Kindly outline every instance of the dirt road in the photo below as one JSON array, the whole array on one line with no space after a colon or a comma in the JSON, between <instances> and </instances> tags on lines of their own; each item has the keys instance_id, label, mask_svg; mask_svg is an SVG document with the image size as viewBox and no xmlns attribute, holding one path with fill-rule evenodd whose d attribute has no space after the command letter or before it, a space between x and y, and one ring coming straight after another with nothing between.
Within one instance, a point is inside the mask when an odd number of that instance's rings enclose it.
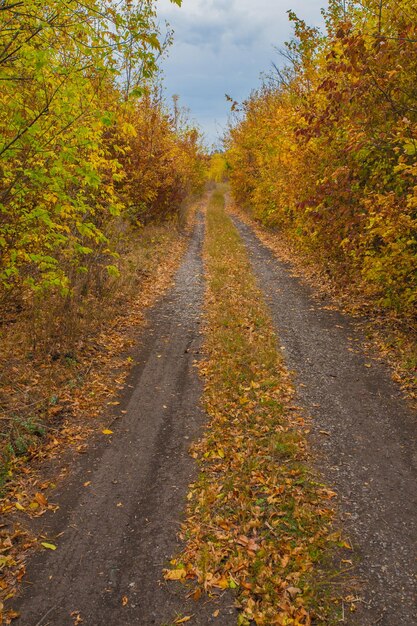
<instances>
[{"instance_id":1,"label":"dirt road","mask_svg":"<svg viewBox=\"0 0 417 626\"><path fill-rule=\"evenodd\" d=\"M365 355L362 347L366 341L351 319L335 311L325 309L314 297L310 289L293 276L289 265L278 261L245 224L235 218L235 224L250 252L254 271L267 298L288 367L295 371L299 402L312 417L312 448L325 479L339 494L344 532L354 545L353 561L357 564L352 574L359 583L357 613L346 617L346 623L364 626L412 626L417 624L417 476L416 415L408 408L385 366Z\"/></svg>"},{"instance_id":2,"label":"dirt road","mask_svg":"<svg viewBox=\"0 0 417 626\"><path fill-rule=\"evenodd\" d=\"M15 623L27 626L72 626L80 615L85 626L145 626L171 624L176 617L195 614L190 624L228 626L236 624L236 614L224 598L220 618L213 617L212 604L184 604L184 593L160 582L162 569L178 550L176 535L185 504L187 488L197 470L188 454L189 443L199 436L205 420L199 405L202 387L193 364L200 347L200 321L204 289L201 253L204 226L200 219L172 291L150 312L148 329L136 353L139 363L133 372L121 406L127 412L115 425L112 438L99 437L88 453L74 461L72 475L54 497L60 507L55 515L48 514L41 518L42 527L37 529L58 546L56 552L42 551L31 560L20 599L14 604L23 616ZM347 317L322 308L309 290L291 275L290 267L277 261L243 223L235 222L248 247L255 272L269 302L288 366L295 371L300 403L312 417L312 447L319 466L329 484L338 491L345 534L356 548L352 555L359 584L357 614L347 615L344 623L363 626L412 626L417 623L415 599L416 547L416 473L415 420L384 366L369 359L362 350L363 337Z\"/></svg>"},{"instance_id":3,"label":"dirt road","mask_svg":"<svg viewBox=\"0 0 417 626\"><path fill-rule=\"evenodd\" d=\"M204 227L200 217L188 251L178 272L173 289L149 315L149 323L136 356L139 362L131 376L121 408L128 411L114 427L112 441L105 437L73 466L71 478L54 498L60 507L57 513L43 517L41 532L59 547L55 552L44 551L32 559L23 586L23 595L16 605L22 616L16 623L26 626L72 626L79 614L86 626L143 626L171 624L177 615L185 615L184 591L177 593L174 586L160 583L162 570L178 550L177 535L188 486L196 470L188 451L190 444L200 433L204 420L199 404L201 385L194 363L200 347L200 318L204 287L203 282L201 252ZM200 608L201 624L211 624L213 605Z\"/></svg>"}]
</instances>

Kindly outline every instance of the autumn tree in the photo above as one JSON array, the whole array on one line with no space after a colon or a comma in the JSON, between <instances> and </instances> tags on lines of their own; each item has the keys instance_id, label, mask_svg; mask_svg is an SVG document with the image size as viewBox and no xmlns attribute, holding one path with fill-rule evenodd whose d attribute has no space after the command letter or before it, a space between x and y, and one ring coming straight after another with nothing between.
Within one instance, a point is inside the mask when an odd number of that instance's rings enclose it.
<instances>
[{"instance_id":1,"label":"autumn tree","mask_svg":"<svg viewBox=\"0 0 417 626\"><path fill-rule=\"evenodd\" d=\"M176 202L186 193L185 188L172 195L172 177L178 176L184 184L184 167L193 171L200 147L196 138L193 146L189 147L191 135L175 134L163 106L150 98L158 60L170 43L171 35L161 33L157 26L155 4L150 0L131 1L95 0L75 1L3 0L0 4L0 127L1 131L0 148L0 282L3 294L29 288L35 290L56 289L65 294L70 293L76 277L88 271L92 258L113 273L112 244L109 239L108 224L118 216L131 216L132 204L148 206L148 219L164 217L177 210ZM137 172L147 171L150 178L145 189L132 186L133 161ZM163 127L169 146L170 158L160 146L149 146L150 136L160 136ZM168 207L161 208L163 202L149 204L151 196L160 198L166 192ZM144 133L147 139L146 154L141 153ZM172 160L170 169L161 163L168 158ZM175 149L181 156L177 163Z\"/></svg>"},{"instance_id":2,"label":"autumn tree","mask_svg":"<svg viewBox=\"0 0 417 626\"><path fill-rule=\"evenodd\" d=\"M295 27L295 37L286 47L287 67L277 69L265 83L244 105L244 116L230 131L229 158L233 168L231 179L236 200L249 208L262 220L285 230L297 246L317 261L339 282L353 284L364 293L376 297L384 308L410 315L415 313L417 285L415 271L417 251L416 224L416 143L417 135L416 82L417 9L411 1L394 2L374 0L357 3L332 1L324 15L326 27L324 35L310 28L290 12L290 17Z\"/></svg>"}]
</instances>

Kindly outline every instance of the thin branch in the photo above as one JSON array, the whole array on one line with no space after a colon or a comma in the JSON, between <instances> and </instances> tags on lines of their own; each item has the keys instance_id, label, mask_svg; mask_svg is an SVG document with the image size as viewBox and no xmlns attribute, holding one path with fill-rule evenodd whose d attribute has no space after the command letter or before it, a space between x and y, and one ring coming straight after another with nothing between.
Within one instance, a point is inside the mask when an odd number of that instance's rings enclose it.
<instances>
[{"instance_id":1,"label":"thin branch","mask_svg":"<svg viewBox=\"0 0 417 626\"><path fill-rule=\"evenodd\" d=\"M10 10L16 7L22 6L25 4L22 2L15 2L15 3L8 5L4 5L0 6L0 11L3 11Z\"/></svg>"},{"instance_id":2,"label":"thin branch","mask_svg":"<svg viewBox=\"0 0 417 626\"><path fill-rule=\"evenodd\" d=\"M50 96L45 105L42 109L29 124L14 137L0 152L0 157L8 150L27 133L42 116L47 113L50 105L56 96L58 92L61 88L65 81L62 81L57 87L51 96Z\"/></svg>"}]
</instances>

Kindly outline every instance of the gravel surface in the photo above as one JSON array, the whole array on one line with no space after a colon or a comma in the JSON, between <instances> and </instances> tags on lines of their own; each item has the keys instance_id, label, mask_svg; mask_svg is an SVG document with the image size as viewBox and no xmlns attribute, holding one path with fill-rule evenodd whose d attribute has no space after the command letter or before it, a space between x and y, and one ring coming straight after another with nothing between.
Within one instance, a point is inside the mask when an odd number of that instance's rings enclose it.
<instances>
[{"instance_id":1,"label":"gravel surface","mask_svg":"<svg viewBox=\"0 0 417 626\"><path fill-rule=\"evenodd\" d=\"M234 218L235 224L249 250L255 273L266 295L287 364L295 373L299 404L312 416L312 447L316 454L318 465L328 483L339 493L340 515L346 535L353 544L357 565L353 574L360 584L357 612L346 617L346 623L361 626L417 626L416 580L417 566L417 476L416 415L406 404L398 387L392 380L388 368L363 352L365 339L352 319L336 311L327 309L314 298L311 290L292 274L290 265L279 261L259 240L247 225Z\"/></svg>"},{"instance_id":2,"label":"gravel surface","mask_svg":"<svg viewBox=\"0 0 417 626\"><path fill-rule=\"evenodd\" d=\"M188 251L176 277L175 286L149 314L149 323L135 357L139 364L133 372L120 408L128 411L112 428L114 434L111 438L102 436L83 456L74 459L71 475L53 499L61 506L55 515L48 513L42 519L42 527L36 529L59 546L55 552L44 550L30 561L21 596L14 605L23 616L14 623L24 626L73 626L79 613L83 626L144 626L172 624L176 617L195 614L192 623L202 626L213 623L224 626L236 623L232 601L224 596L216 603L185 601L185 590L181 584L161 582L162 570L180 547L177 536L186 501L187 487L196 475L196 468L188 452L191 442L199 436L206 419L199 406L202 387L194 363L198 356L200 344L200 319L204 290L201 250L203 237L203 223L200 217ZM211 613L220 608L220 617L214 618Z\"/></svg>"}]
</instances>

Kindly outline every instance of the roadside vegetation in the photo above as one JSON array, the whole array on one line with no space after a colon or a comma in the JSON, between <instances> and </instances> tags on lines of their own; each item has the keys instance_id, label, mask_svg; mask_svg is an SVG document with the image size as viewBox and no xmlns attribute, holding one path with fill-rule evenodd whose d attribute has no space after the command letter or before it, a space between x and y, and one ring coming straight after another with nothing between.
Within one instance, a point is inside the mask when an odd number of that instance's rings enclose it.
<instances>
[{"instance_id":1,"label":"roadside vegetation","mask_svg":"<svg viewBox=\"0 0 417 626\"><path fill-rule=\"evenodd\" d=\"M389 318L393 325L386 343L398 345L406 368L414 372L417 365L416 347L417 273L417 153L416 70L417 14L415 4L409 0L399 2L366 0L360 3L331 1L325 13L325 33L310 27L290 12L296 35L283 52L287 67L275 71L243 105L226 141L232 193L237 205L248 211L265 225L282 233L296 252L319 268L324 275L369 312Z\"/></svg>"},{"instance_id":2,"label":"roadside vegetation","mask_svg":"<svg viewBox=\"0 0 417 626\"><path fill-rule=\"evenodd\" d=\"M337 541L337 534L331 531L333 492L319 483L308 467L305 434L308 427L292 403L293 391L290 378L277 347L277 339L262 295L257 287L244 246L230 219L224 212L224 196L215 190L208 207L205 258L208 283L206 304L205 357L200 369L205 381L204 405L209 417L207 429L201 441L192 447L192 453L199 465L200 475L189 491L187 518L182 530L185 547L183 553L171 562L172 568L164 573L167 579L197 582L196 598L204 591L214 594L233 589L240 609L238 624L283 625L320 623L330 624L336 609L320 571L322 561Z\"/></svg>"},{"instance_id":3,"label":"roadside vegetation","mask_svg":"<svg viewBox=\"0 0 417 626\"><path fill-rule=\"evenodd\" d=\"M204 157L198 130L190 125L176 99L171 110L162 99L156 64L171 42L171 33L159 33L154 2L71 2L30 0L2 4L0 12L0 66L2 82L0 106L0 490L8 480L15 458L24 456L55 428L71 415L67 405L85 381L102 349L93 350L101 332L111 329L144 280L172 246L186 207L187 199L201 192L204 181Z\"/></svg>"}]
</instances>

